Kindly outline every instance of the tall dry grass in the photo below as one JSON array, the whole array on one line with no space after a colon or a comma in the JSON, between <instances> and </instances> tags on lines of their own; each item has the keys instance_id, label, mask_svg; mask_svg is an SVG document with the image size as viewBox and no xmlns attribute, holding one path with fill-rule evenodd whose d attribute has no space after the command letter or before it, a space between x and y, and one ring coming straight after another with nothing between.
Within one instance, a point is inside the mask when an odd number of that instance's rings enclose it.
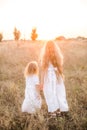
<instances>
[{"instance_id":1,"label":"tall dry grass","mask_svg":"<svg viewBox=\"0 0 87 130\"><path fill-rule=\"evenodd\" d=\"M60 116L62 117L52 118L48 117L47 108L42 91L41 93L43 100L43 102L42 109L35 114L30 115L30 114L21 112L21 105L23 101L24 98L25 80L23 75L24 69L27 63L32 60L36 60L39 63L38 57L39 59L41 49L44 43L42 42L31 43L31 41L21 41L17 42L13 41L4 42L0 43L0 130L87 130L87 41L83 42L84 41L79 42L74 40L75 41L60 42L58 43L63 53L64 57L64 65L65 83L67 95L67 98L69 106L69 113L66 115Z\"/></svg>"}]
</instances>

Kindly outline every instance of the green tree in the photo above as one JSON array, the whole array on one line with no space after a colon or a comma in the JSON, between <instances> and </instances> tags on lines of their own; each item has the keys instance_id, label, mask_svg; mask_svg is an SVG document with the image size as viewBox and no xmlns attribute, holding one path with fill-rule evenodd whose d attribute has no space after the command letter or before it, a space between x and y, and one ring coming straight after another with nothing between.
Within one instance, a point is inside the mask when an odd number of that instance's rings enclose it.
<instances>
[{"instance_id":1,"label":"green tree","mask_svg":"<svg viewBox=\"0 0 87 130\"><path fill-rule=\"evenodd\" d=\"M37 39L38 35L36 32L37 31L36 28L33 28L31 34L31 38L33 41Z\"/></svg>"},{"instance_id":2,"label":"green tree","mask_svg":"<svg viewBox=\"0 0 87 130\"><path fill-rule=\"evenodd\" d=\"M1 32L0 34L0 42L1 42L3 38L3 34Z\"/></svg>"},{"instance_id":3,"label":"green tree","mask_svg":"<svg viewBox=\"0 0 87 130\"><path fill-rule=\"evenodd\" d=\"M13 35L14 33L14 38L15 40L19 40L20 36L21 36L21 32L18 30L17 29L15 26L14 30Z\"/></svg>"}]
</instances>

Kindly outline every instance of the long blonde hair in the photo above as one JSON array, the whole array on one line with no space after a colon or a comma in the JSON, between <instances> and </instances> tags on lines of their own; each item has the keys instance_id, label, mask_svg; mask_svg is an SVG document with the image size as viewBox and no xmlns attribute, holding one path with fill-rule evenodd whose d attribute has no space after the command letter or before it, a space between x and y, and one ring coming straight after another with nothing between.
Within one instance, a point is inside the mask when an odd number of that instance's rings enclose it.
<instances>
[{"instance_id":1,"label":"long blonde hair","mask_svg":"<svg viewBox=\"0 0 87 130\"><path fill-rule=\"evenodd\" d=\"M24 73L25 78L26 77L30 75L37 74L38 75L39 68L38 67L38 63L36 61L32 61L28 63L26 67Z\"/></svg>"},{"instance_id":2,"label":"long blonde hair","mask_svg":"<svg viewBox=\"0 0 87 130\"><path fill-rule=\"evenodd\" d=\"M51 41L47 41L42 51L41 61L41 65L42 71L46 72L50 62L54 67L58 68L57 69L57 73L55 74L60 75L64 74L63 73L63 56L60 50L60 49L56 44L56 43L50 40Z\"/></svg>"}]
</instances>

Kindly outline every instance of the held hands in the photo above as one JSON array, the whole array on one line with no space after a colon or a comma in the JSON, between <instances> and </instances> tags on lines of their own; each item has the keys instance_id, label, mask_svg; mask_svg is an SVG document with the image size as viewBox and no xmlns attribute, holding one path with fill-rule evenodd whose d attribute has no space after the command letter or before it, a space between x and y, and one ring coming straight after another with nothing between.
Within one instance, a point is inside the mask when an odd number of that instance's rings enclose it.
<instances>
[{"instance_id":1,"label":"held hands","mask_svg":"<svg viewBox=\"0 0 87 130\"><path fill-rule=\"evenodd\" d=\"M37 85L37 89L38 91L43 90L43 85L41 84L39 85Z\"/></svg>"},{"instance_id":2,"label":"held hands","mask_svg":"<svg viewBox=\"0 0 87 130\"><path fill-rule=\"evenodd\" d=\"M43 84L40 84L40 90L43 90Z\"/></svg>"}]
</instances>

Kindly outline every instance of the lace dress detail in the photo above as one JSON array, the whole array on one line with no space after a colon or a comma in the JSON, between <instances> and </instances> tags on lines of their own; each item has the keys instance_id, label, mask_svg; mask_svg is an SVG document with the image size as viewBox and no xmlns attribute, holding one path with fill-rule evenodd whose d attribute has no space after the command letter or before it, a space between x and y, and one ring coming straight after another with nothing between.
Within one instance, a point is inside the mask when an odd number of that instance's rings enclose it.
<instances>
[{"instance_id":1,"label":"lace dress detail","mask_svg":"<svg viewBox=\"0 0 87 130\"><path fill-rule=\"evenodd\" d=\"M37 109L41 108L41 98L37 91L36 90L36 86L34 85L39 84L39 79L37 75L32 75L34 76L28 76L26 79L26 83L25 94L25 98L22 105L22 112L26 112L31 113L35 112Z\"/></svg>"},{"instance_id":2,"label":"lace dress detail","mask_svg":"<svg viewBox=\"0 0 87 130\"><path fill-rule=\"evenodd\" d=\"M53 112L57 110L58 109L60 109L60 111L68 111L68 106L66 98L66 93L65 88L62 77L60 77L60 82L57 80L55 70L57 69L55 68L54 68L52 64L49 64L49 66L47 72L44 77L44 85L43 89L44 88L43 90L46 101L48 108L48 112Z\"/></svg>"}]
</instances>

